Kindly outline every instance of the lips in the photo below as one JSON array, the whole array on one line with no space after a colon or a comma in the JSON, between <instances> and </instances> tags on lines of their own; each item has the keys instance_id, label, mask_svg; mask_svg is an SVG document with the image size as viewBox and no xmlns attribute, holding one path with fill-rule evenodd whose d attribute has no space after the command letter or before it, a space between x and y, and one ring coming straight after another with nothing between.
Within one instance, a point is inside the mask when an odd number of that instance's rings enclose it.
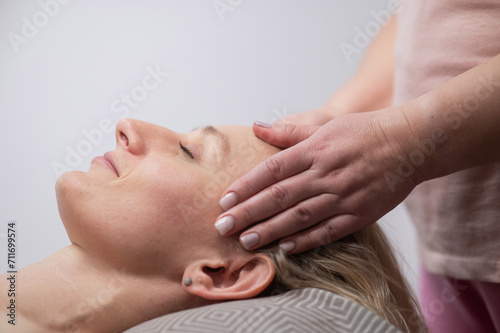
<instances>
[{"instance_id":1,"label":"lips","mask_svg":"<svg viewBox=\"0 0 500 333\"><path fill-rule=\"evenodd\" d=\"M106 152L103 157L107 160L108 160L117 176L119 176L118 171L116 167L116 164L110 152Z\"/></svg>"},{"instance_id":2,"label":"lips","mask_svg":"<svg viewBox=\"0 0 500 333\"><path fill-rule=\"evenodd\" d=\"M108 152L103 155L105 156L99 156L94 158L93 161L98 161L111 170L118 176L119 176L116 166L115 162L110 152Z\"/></svg>"}]
</instances>

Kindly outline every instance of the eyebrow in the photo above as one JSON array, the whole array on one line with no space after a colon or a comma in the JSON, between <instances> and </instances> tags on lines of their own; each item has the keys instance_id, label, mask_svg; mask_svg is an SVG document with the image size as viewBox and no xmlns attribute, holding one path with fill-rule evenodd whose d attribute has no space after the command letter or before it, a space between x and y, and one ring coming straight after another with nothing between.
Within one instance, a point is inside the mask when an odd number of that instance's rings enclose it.
<instances>
[{"instance_id":1,"label":"eyebrow","mask_svg":"<svg viewBox=\"0 0 500 333\"><path fill-rule=\"evenodd\" d=\"M229 152L229 141L227 136L216 128L214 126L208 125L209 126L202 127L201 130L202 134L206 135L210 135L216 138L217 143L225 155ZM191 131L193 131L198 129L200 128L196 128Z\"/></svg>"}]
</instances>

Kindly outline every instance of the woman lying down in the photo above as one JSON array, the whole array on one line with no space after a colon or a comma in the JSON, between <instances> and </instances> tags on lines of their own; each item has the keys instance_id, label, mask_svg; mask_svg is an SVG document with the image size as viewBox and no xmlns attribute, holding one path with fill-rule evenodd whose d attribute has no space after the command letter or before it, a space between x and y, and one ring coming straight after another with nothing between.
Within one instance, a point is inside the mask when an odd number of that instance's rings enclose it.
<instances>
[{"instance_id":1,"label":"woman lying down","mask_svg":"<svg viewBox=\"0 0 500 333\"><path fill-rule=\"evenodd\" d=\"M179 134L163 127L136 120L124 119L118 123L116 131L117 149L94 159L88 172L69 172L60 176L56 185L59 212L72 244L58 251L41 261L21 269L17 274L16 325L9 325L5 319L0 322L0 332L116 332L125 330L147 320L169 313L230 300L246 299L273 294L275 290L285 291L309 287L323 289L348 298L371 310L405 332L421 331L420 317L386 239L378 226L374 225L330 245L300 254L287 255L275 244L255 252L246 252L239 244L237 237L220 237L212 223L221 212L218 201L223 190L238 177L278 150L256 138L250 128L239 126L221 126L199 129L186 134ZM9 300L3 291L0 295L0 307L6 310ZM0 290L7 290L8 279L2 276Z\"/></svg>"}]
</instances>

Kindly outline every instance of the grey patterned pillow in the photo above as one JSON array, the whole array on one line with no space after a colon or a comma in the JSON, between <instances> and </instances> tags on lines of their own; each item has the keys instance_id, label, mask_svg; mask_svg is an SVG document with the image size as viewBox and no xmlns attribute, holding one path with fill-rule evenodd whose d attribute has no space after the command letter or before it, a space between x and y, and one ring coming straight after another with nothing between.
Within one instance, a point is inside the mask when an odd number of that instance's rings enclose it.
<instances>
[{"instance_id":1,"label":"grey patterned pillow","mask_svg":"<svg viewBox=\"0 0 500 333\"><path fill-rule=\"evenodd\" d=\"M170 314L145 322L126 331L126 333L133 333L188 332L192 333L211 332L223 333L228 332L287 332L348 333L358 332L383 333L393 333L401 332L384 319L359 304L331 292L313 288L306 288L268 297L227 302L191 309Z\"/></svg>"}]
</instances>

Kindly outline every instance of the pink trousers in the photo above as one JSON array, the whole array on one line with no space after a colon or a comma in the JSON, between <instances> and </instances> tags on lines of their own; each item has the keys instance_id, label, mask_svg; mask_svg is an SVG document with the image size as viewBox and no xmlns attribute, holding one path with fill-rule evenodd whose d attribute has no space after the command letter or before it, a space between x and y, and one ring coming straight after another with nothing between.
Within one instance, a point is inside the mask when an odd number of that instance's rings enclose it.
<instances>
[{"instance_id":1,"label":"pink trousers","mask_svg":"<svg viewBox=\"0 0 500 333\"><path fill-rule=\"evenodd\" d=\"M500 332L500 283L491 283L472 280L461 280L430 273L422 266L420 280L420 303L424 317L430 333L479 333Z\"/></svg>"}]
</instances>

